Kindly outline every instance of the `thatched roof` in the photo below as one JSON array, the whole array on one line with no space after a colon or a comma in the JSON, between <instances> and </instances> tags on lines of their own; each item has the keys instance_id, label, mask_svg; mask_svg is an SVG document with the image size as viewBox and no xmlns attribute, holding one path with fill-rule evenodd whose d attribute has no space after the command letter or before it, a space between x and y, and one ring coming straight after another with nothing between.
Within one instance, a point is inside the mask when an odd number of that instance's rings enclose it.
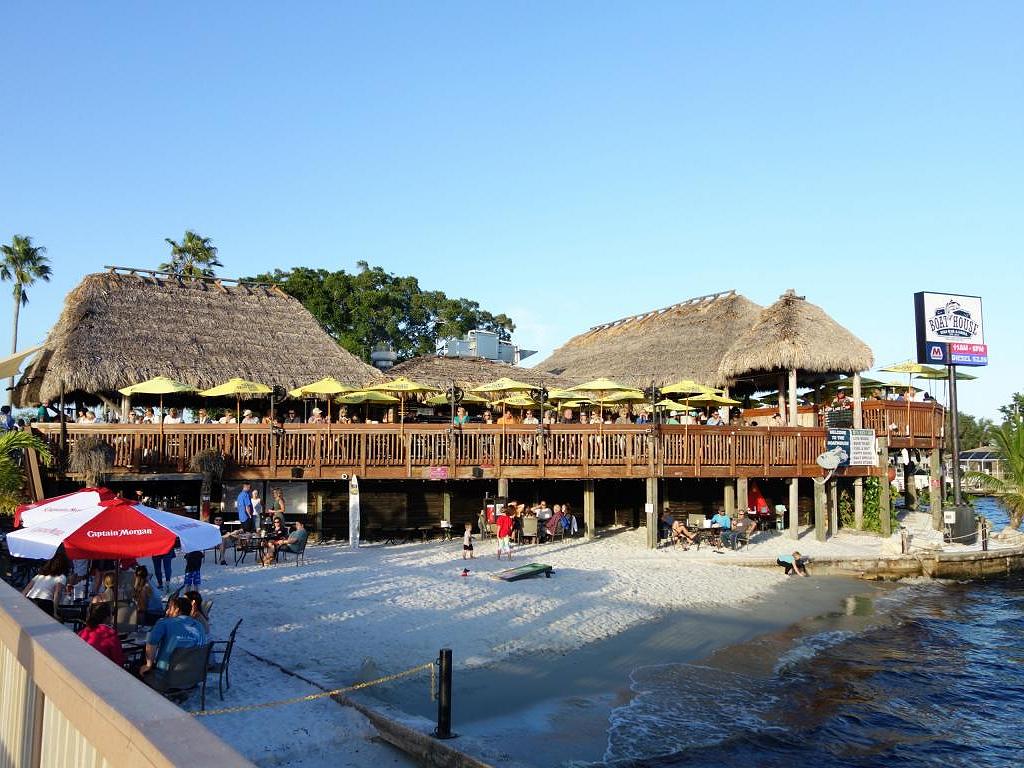
<instances>
[{"instance_id":1,"label":"thatched roof","mask_svg":"<svg viewBox=\"0 0 1024 768\"><path fill-rule=\"evenodd\" d=\"M874 361L871 349L862 341L836 322L820 308L789 290L772 305L763 311L757 321L737 339L723 357L718 372L720 379L738 380L743 379L753 380L767 375L774 376L779 372L795 369L806 379L815 375L847 374L870 369Z\"/></svg>"},{"instance_id":2,"label":"thatched roof","mask_svg":"<svg viewBox=\"0 0 1024 768\"><path fill-rule=\"evenodd\" d=\"M89 275L67 296L62 313L45 342L45 349L25 373L15 391L15 402L24 405L59 398L62 387L67 395L113 393L119 388L161 375L201 388L210 388L234 376L291 389L330 375L353 387L384 380L380 373L339 346L327 335L301 303L276 288L246 284L227 284L212 280L180 280L166 276L149 276L113 271Z\"/></svg>"},{"instance_id":3,"label":"thatched roof","mask_svg":"<svg viewBox=\"0 0 1024 768\"><path fill-rule=\"evenodd\" d=\"M453 378L460 387L469 388L507 377L526 383L556 388L571 386L572 382L544 371L516 366L506 363L474 357L448 357L425 355L400 363L387 372L388 376L405 376L420 383L436 386L443 390L448 387Z\"/></svg>"},{"instance_id":4,"label":"thatched roof","mask_svg":"<svg viewBox=\"0 0 1024 768\"><path fill-rule=\"evenodd\" d=\"M729 384L719 375L719 365L725 352L756 320L762 308L732 290L698 298L596 327L571 339L534 368L558 375L578 383L602 376L607 376L628 385L642 387L654 382L665 384L688 378L710 386L723 386Z\"/></svg>"}]
</instances>

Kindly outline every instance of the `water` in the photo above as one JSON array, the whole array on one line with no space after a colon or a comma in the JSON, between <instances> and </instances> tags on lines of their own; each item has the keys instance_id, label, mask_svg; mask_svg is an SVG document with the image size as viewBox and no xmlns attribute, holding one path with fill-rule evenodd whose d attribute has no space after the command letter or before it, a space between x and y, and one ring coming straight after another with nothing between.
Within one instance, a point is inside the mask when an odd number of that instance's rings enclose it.
<instances>
[{"instance_id":1,"label":"water","mask_svg":"<svg viewBox=\"0 0 1024 768\"><path fill-rule=\"evenodd\" d=\"M604 765L620 768L731 765L770 766L944 766L969 765L976 767L1020 765L1023 755L1020 725L1024 720L1024 578L976 583L940 583L928 581L905 585L850 603L848 610L799 637L765 638L711 658L704 664L670 664L635 669L631 677L632 700L612 712ZM977 506L1001 528L1006 518L991 500L982 499ZM756 663L762 654L775 658L774 663Z\"/></svg>"}]
</instances>

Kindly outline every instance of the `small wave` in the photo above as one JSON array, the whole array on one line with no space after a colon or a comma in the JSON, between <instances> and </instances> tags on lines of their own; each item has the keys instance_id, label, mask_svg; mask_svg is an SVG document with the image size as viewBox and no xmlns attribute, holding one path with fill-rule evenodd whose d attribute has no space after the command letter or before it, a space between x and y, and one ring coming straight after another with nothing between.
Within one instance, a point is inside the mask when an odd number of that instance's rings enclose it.
<instances>
[{"instance_id":1,"label":"small wave","mask_svg":"<svg viewBox=\"0 0 1024 768\"><path fill-rule=\"evenodd\" d=\"M780 657L773 668L773 674L779 676L812 659L826 650L846 641L858 633L845 630L834 630L807 636L799 640L794 647Z\"/></svg>"}]
</instances>

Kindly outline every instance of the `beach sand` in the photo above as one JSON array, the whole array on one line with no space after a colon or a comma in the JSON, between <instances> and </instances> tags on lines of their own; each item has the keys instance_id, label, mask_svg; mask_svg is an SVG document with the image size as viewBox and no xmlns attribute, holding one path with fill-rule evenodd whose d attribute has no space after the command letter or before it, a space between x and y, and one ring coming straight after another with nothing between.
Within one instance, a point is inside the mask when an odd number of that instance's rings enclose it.
<instances>
[{"instance_id":1,"label":"beach sand","mask_svg":"<svg viewBox=\"0 0 1024 768\"><path fill-rule=\"evenodd\" d=\"M394 546L372 545L353 550L340 544L309 547L305 566L204 565L203 595L213 599L213 635L223 638L238 619L243 619L224 707L278 700L398 672L437 658L440 647L452 647L456 669L454 727L466 749L495 763L551 766L569 758L599 759L611 708L629 699L628 675L635 665L704 658L718 649L788 625L802 617L839 609L842 598L868 586L848 579L784 577L779 569L744 568L727 564L736 554L644 548L644 530L617 529L590 543L582 539L520 548L512 566L536 560L554 566L555 576L507 583L490 576L510 565L491 554L492 541L477 542L477 560L462 561L460 542L430 542ZM375 739L372 727L352 710L324 700L204 718L202 722L261 765L352 766L412 765L405 757ZM360 693L396 705L397 716L428 732L437 707L430 700L427 673ZM536 728L548 752L538 764L527 739L510 744L501 734ZM761 547L765 553L790 550L792 543L777 535ZM572 729L548 728L547 723L567 718L578 725ZM209 706L221 705L215 693L208 697Z\"/></svg>"}]
</instances>

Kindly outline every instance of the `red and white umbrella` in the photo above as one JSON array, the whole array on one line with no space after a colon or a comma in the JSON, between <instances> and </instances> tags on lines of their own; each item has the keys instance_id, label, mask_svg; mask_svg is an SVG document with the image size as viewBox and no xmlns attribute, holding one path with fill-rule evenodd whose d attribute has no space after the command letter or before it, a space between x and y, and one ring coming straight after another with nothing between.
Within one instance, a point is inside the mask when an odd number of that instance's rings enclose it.
<instances>
[{"instance_id":1,"label":"red and white umbrella","mask_svg":"<svg viewBox=\"0 0 1024 768\"><path fill-rule=\"evenodd\" d=\"M37 525L53 518L72 512L95 507L101 502L116 498L115 493L108 488L84 488L69 494L54 497L33 503L20 505L16 508L14 524L16 528L22 525L29 526Z\"/></svg>"},{"instance_id":2,"label":"red and white umbrella","mask_svg":"<svg viewBox=\"0 0 1024 768\"><path fill-rule=\"evenodd\" d=\"M200 551L218 546L221 542L220 530L217 526L172 513L148 507L139 503L115 498L92 506L65 513L7 535L7 545L12 555L25 558L42 559L52 557L62 543L70 559L101 559L136 558L165 554L179 538L183 552Z\"/></svg>"}]
</instances>

